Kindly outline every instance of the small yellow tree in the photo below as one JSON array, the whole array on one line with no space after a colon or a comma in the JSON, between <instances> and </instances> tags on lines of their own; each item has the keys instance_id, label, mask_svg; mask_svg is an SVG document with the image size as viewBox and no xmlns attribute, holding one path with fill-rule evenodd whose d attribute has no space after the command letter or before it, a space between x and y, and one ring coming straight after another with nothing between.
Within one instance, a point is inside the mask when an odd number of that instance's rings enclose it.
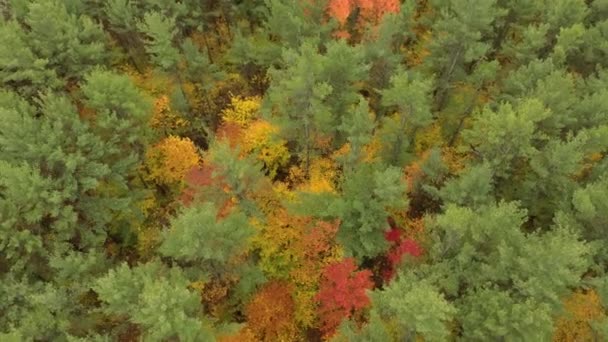
<instances>
[{"instance_id":1,"label":"small yellow tree","mask_svg":"<svg viewBox=\"0 0 608 342\"><path fill-rule=\"evenodd\" d=\"M576 291L564 300L565 314L557 319L555 326L555 331L553 337L553 341L595 341L594 332L591 325L594 321L598 321L602 319L606 319L602 305L598 295L595 291L591 290L587 292Z\"/></svg>"},{"instance_id":2,"label":"small yellow tree","mask_svg":"<svg viewBox=\"0 0 608 342\"><path fill-rule=\"evenodd\" d=\"M201 159L194 144L190 139L174 136L170 136L162 140L146 152L146 165L149 171L149 179L159 184L170 184L182 181L186 175L191 169L199 164Z\"/></svg>"},{"instance_id":3,"label":"small yellow tree","mask_svg":"<svg viewBox=\"0 0 608 342\"><path fill-rule=\"evenodd\" d=\"M241 126L246 126L255 119L258 115L261 104L261 98L256 96L254 97L246 97L236 96L231 98L230 106L222 111L222 117L225 122L235 123Z\"/></svg>"},{"instance_id":4,"label":"small yellow tree","mask_svg":"<svg viewBox=\"0 0 608 342\"><path fill-rule=\"evenodd\" d=\"M150 120L150 126L157 131L162 132L173 132L188 126L189 122L173 111L170 107L170 101L167 95L162 95L156 99L154 105L154 112Z\"/></svg>"},{"instance_id":5,"label":"small yellow tree","mask_svg":"<svg viewBox=\"0 0 608 342\"><path fill-rule=\"evenodd\" d=\"M245 133L243 141L243 152L250 154L254 154L258 160L264 164L270 178L274 178L280 168L286 166L289 160L290 155L285 141L274 136L279 129L265 120L255 120L249 127Z\"/></svg>"}]
</instances>

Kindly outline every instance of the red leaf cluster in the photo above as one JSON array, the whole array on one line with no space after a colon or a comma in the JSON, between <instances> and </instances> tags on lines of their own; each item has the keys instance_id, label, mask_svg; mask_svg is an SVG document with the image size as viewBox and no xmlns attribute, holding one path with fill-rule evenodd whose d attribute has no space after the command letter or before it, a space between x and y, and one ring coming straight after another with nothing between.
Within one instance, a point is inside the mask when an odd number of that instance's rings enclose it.
<instances>
[{"instance_id":1,"label":"red leaf cluster","mask_svg":"<svg viewBox=\"0 0 608 342\"><path fill-rule=\"evenodd\" d=\"M374 286L371 278L372 272L368 270L357 271L357 266L353 258L347 258L340 262L328 265L324 270L317 299L319 303L319 316L322 322L322 330L326 336L331 336L339 325L343 319L350 318L362 309L370 305L370 301L367 295L366 291Z\"/></svg>"},{"instance_id":2,"label":"red leaf cluster","mask_svg":"<svg viewBox=\"0 0 608 342\"><path fill-rule=\"evenodd\" d=\"M397 227L391 225L391 229L385 233L385 239L390 242L392 246L387 255L387 259L389 263L388 268L383 273L383 277L385 281L389 281L394 276L395 270L406 254L417 258L423 254L423 250L416 240L409 238L402 238L402 230Z\"/></svg>"}]
</instances>

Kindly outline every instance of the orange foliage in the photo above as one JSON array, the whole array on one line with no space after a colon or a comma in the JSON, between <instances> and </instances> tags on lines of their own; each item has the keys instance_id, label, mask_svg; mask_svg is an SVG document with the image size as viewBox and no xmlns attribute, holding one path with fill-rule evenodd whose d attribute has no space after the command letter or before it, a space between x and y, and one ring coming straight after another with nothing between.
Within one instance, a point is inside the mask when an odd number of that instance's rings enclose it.
<instances>
[{"instance_id":1,"label":"orange foliage","mask_svg":"<svg viewBox=\"0 0 608 342\"><path fill-rule=\"evenodd\" d=\"M365 22L370 22L377 24L384 15L388 13L395 13L399 11L400 7L400 2L397 0L330 0L328 3L328 14L335 19L342 25L344 25L350 15L355 9L359 9L359 18Z\"/></svg>"},{"instance_id":2,"label":"orange foliage","mask_svg":"<svg viewBox=\"0 0 608 342\"><path fill-rule=\"evenodd\" d=\"M352 10L353 4L351 0L333 0L328 3L328 14L335 19L342 25L346 24L347 19L350 14Z\"/></svg>"},{"instance_id":3,"label":"orange foliage","mask_svg":"<svg viewBox=\"0 0 608 342\"><path fill-rule=\"evenodd\" d=\"M350 36L348 32L345 29L349 16L357 9L359 10L358 15L358 27L362 28L369 23L376 25L378 24L383 16L388 13L395 13L399 12L400 6L400 0L330 0L327 5L327 12L329 16L336 19L340 25L340 29L336 32L336 36L346 38Z\"/></svg>"},{"instance_id":4,"label":"orange foliage","mask_svg":"<svg viewBox=\"0 0 608 342\"><path fill-rule=\"evenodd\" d=\"M194 201L202 190L211 186L215 186L217 190L212 191L228 191L228 185L226 184L221 176L214 176L215 167L206 160L202 166L193 167L185 176L185 186L180 196L180 200L184 206L189 206ZM218 219L226 217L236 204L236 199L231 197L226 199L223 203L219 203L219 209L217 215Z\"/></svg>"},{"instance_id":5,"label":"orange foliage","mask_svg":"<svg viewBox=\"0 0 608 342\"><path fill-rule=\"evenodd\" d=\"M182 181L186 175L191 169L199 164L201 160L196 148L191 139L174 136L169 136L158 143L146 152L146 163L149 173L149 178L160 184L170 184Z\"/></svg>"},{"instance_id":6,"label":"orange foliage","mask_svg":"<svg viewBox=\"0 0 608 342\"><path fill-rule=\"evenodd\" d=\"M182 192L180 198L182 202L185 206L189 206L195 198L196 194L200 188L210 186L213 182L213 167L206 163L201 167L194 167L186 174L185 179L186 186Z\"/></svg>"},{"instance_id":7,"label":"orange foliage","mask_svg":"<svg viewBox=\"0 0 608 342\"><path fill-rule=\"evenodd\" d=\"M221 140L227 141L229 145L233 148L240 144L243 138L243 134L244 130L240 125L234 122L224 122L218 128L216 134L216 139Z\"/></svg>"},{"instance_id":8,"label":"orange foliage","mask_svg":"<svg viewBox=\"0 0 608 342\"><path fill-rule=\"evenodd\" d=\"M299 267L293 269L291 273L291 278L296 286L294 293L296 308L296 320L304 326L309 327L315 323L316 315L316 304L315 296L318 291L323 269L341 259L343 255L341 248L335 242L335 236L338 230L339 225L339 221L331 222L317 221L311 230L302 236L300 240L295 243L293 248L298 251Z\"/></svg>"},{"instance_id":9,"label":"orange foliage","mask_svg":"<svg viewBox=\"0 0 608 342\"><path fill-rule=\"evenodd\" d=\"M598 295L595 291L591 290L587 292L577 291L564 300L564 304L566 313L556 321L556 328L553 337L553 341L591 341L596 340L591 325L593 321L605 319L605 312Z\"/></svg>"},{"instance_id":10,"label":"orange foliage","mask_svg":"<svg viewBox=\"0 0 608 342\"><path fill-rule=\"evenodd\" d=\"M294 302L291 293L291 289L289 285L283 282L273 281L264 286L254 297L245 310L245 315L250 329L259 341L291 341L296 340L298 334L298 330L294 320Z\"/></svg>"},{"instance_id":11,"label":"orange foliage","mask_svg":"<svg viewBox=\"0 0 608 342\"><path fill-rule=\"evenodd\" d=\"M423 177L423 172L421 167L422 161L420 160L416 160L405 168L405 172L407 185L407 192L412 193L414 192L419 180Z\"/></svg>"},{"instance_id":12,"label":"orange foliage","mask_svg":"<svg viewBox=\"0 0 608 342\"><path fill-rule=\"evenodd\" d=\"M254 247L258 249L260 258L259 265L268 277L290 282L293 286L293 295L295 307L295 320L301 327L312 327L316 322L316 305L315 296L318 290L321 273L325 266L342 258L342 249L334 242L339 223L318 221L314 222L309 218L290 214L282 205L281 199L293 199L293 193L283 186L269 186L264 188L255 195L256 202L267 217L265 222L253 222L258 231L252 242Z\"/></svg>"}]
</instances>

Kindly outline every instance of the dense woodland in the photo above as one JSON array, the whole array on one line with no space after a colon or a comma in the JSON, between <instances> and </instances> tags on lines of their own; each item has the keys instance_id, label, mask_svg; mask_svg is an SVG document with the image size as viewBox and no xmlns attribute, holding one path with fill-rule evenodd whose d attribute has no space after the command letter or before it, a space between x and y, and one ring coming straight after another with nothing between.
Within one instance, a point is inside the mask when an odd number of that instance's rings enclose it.
<instances>
[{"instance_id":1,"label":"dense woodland","mask_svg":"<svg viewBox=\"0 0 608 342\"><path fill-rule=\"evenodd\" d=\"M10 341L509 341L606 341L608 332L608 0L0 0L0 341Z\"/></svg>"}]
</instances>

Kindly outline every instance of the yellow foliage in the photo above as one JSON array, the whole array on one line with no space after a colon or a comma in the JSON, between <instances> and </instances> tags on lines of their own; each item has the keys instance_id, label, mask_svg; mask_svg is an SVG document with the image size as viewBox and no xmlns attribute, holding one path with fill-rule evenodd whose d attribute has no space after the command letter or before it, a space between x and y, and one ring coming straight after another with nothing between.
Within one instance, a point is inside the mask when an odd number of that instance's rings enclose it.
<instances>
[{"instance_id":1,"label":"yellow foliage","mask_svg":"<svg viewBox=\"0 0 608 342\"><path fill-rule=\"evenodd\" d=\"M553 337L553 341L562 341L566 342L573 341L595 341L594 334L591 326L591 322L599 320L606 319L605 313L598 295L594 290L586 292L577 291L564 300L564 304L566 312L563 316L558 318L555 325L556 328Z\"/></svg>"},{"instance_id":2,"label":"yellow foliage","mask_svg":"<svg viewBox=\"0 0 608 342\"><path fill-rule=\"evenodd\" d=\"M290 190L287 184L282 182L277 182L273 183L273 189L276 194L281 198L287 201L291 201L292 202L296 200L297 198L296 193Z\"/></svg>"},{"instance_id":3,"label":"yellow foliage","mask_svg":"<svg viewBox=\"0 0 608 342\"><path fill-rule=\"evenodd\" d=\"M441 125L437 121L435 123L417 131L415 138L415 150L418 155L420 155L425 151L435 146L441 146L445 144L443 140L442 129Z\"/></svg>"},{"instance_id":4,"label":"yellow foliage","mask_svg":"<svg viewBox=\"0 0 608 342\"><path fill-rule=\"evenodd\" d=\"M194 167L198 165L201 160L196 148L190 139L173 136L169 136L154 146L146 152L146 162L149 172L149 178L154 181L160 184L170 184L182 181L187 173Z\"/></svg>"},{"instance_id":5,"label":"yellow foliage","mask_svg":"<svg viewBox=\"0 0 608 342\"><path fill-rule=\"evenodd\" d=\"M376 135L369 144L364 147L363 152L363 159L362 161L366 163L371 163L375 161L377 161L379 153L381 149L382 145L380 138Z\"/></svg>"},{"instance_id":6,"label":"yellow foliage","mask_svg":"<svg viewBox=\"0 0 608 342\"><path fill-rule=\"evenodd\" d=\"M174 86L173 80L166 74L156 72L153 68L149 68L140 73L131 66L122 66L121 68L124 73L129 76L135 85L147 93L155 97L163 95L171 92Z\"/></svg>"},{"instance_id":7,"label":"yellow foliage","mask_svg":"<svg viewBox=\"0 0 608 342\"><path fill-rule=\"evenodd\" d=\"M447 165L451 173L456 174L463 170L467 164L468 159L467 155L463 153L458 151L457 147L442 147L442 158L443 162Z\"/></svg>"},{"instance_id":8,"label":"yellow foliage","mask_svg":"<svg viewBox=\"0 0 608 342\"><path fill-rule=\"evenodd\" d=\"M335 242L335 235L338 231L339 221L330 222L318 221L311 227L307 231L295 245L294 248L300 252L298 256L299 263L299 267L292 270L291 274L291 278L295 285L294 300L296 304L296 320L302 325L308 327L314 326L317 315L317 304L315 297L318 292L322 273L326 266L337 261L342 260L343 256L343 249Z\"/></svg>"},{"instance_id":9,"label":"yellow foliage","mask_svg":"<svg viewBox=\"0 0 608 342\"><path fill-rule=\"evenodd\" d=\"M305 171L298 167L292 167L290 170L290 179L293 184L297 186L298 190L302 191L315 193L328 192L336 192L334 182L338 174L338 171L336 162L328 158L314 158L311 162L309 173L309 179L305 180Z\"/></svg>"},{"instance_id":10,"label":"yellow foliage","mask_svg":"<svg viewBox=\"0 0 608 342\"><path fill-rule=\"evenodd\" d=\"M336 160L338 160L348 155L351 151L351 147L350 143L346 143L343 145L337 150L332 154L332 158Z\"/></svg>"},{"instance_id":11,"label":"yellow foliage","mask_svg":"<svg viewBox=\"0 0 608 342\"><path fill-rule=\"evenodd\" d=\"M425 58L430 55L430 51L428 48L429 44L431 41L432 35L430 31L424 29L418 36L418 42L410 49L405 51L406 56L407 64L413 67L422 64Z\"/></svg>"},{"instance_id":12,"label":"yellow foliage","mask_svg":"<svg viewBox=\"0 0 608 342\"><path fill-rule=\"evenodd\" d=\"M203 98L204 89L200 89L202 88L200 84L189 82L183 82L181 86L181 90L182 90L185 97L192 110L201 111L206 104Z\"/></svg>"},{"instance_id":13,"label":"yellow foliage","mask_svg":"<svg viewBox=\"0 0 608 342\"><path fill-rule=\"evenodd\" d=\"M166 95L162 95L157 98L154 104L154 112L151 118L150 122L150 126L154 129L158 131L170 130L173 131L178 129L183 128L188 126L189 122L181 117L170 109L170 100Z\"/></svg>"},{"instance_id":14,"label":"yellow foliage","mask_svg":"<svg viewBox=\"0 0 608 342\"><path fill-rule=\"evenodd\" d=\"M292 215L282 206L281 200L295 200L295 193L287 188L287 185L281 182L275 182L272 186L265 189L256 195L256 202L267 217L266 222L254 221L252 224L258 232L252 240L253 247L258 250L260 258L259 266L269 278L288 280L293 286L293 298L295 306L295 319L299 325L306 327L314 326L317 316L315 296L318 290L319 279L325 266L343 258L343 252L340 246L335 243L335 234L339 223L316 222L313 226L310 218Z\"/></svg>"},{"instance_id":15,"label":"yellow foliage","mask_svg":"<svg viewBox=\"0 0 608 342\"><path fill-rule=\"evenodd\" d=\"M260 250L260 267L269 277L277 279L287 279L291 270L297 267L297 251L292 248L293 244L300 239L307 219L290 215L283 208L279 208L277 211L269 216L266 223L256 222L254 224L258 231L251 243Z\"/></svg>"},{"instance_id":16,"label":"yellow foliage","mask_svg":"<svg viewBox=\"0 0 608 342\"><path fill-rule=\"evenodd\" d=\"M290 155L284 140L280 139L273 139L274 134L278 131L277 127L264 120L255 120L249 127L245 133L243 141L243 151L248 154L252 153L256 153L256 158L263 163L271 179L275 177L278 170L286 165L289 159Z\"/></svg>"},{"instance_id":17,"label":"yellow foliage","mask_svg":"<svg viewBox=\"0 0 608 342\"><path fill-rule=\"evenodd\" d=\"M603 154L598 152L588 154L585 158L579 171L572 175L573 179L579 180L585 178L593 169L596 164L603 159Z\"/></svg>"},{"instance_id":18,"label":"yellow foliage","mask_svg":"<svg viewBox=\"0 0 608 342\"><path fill-rule=\"evenodd\" d=\"M261 98L256 96L252 97L247 97L235 96L231 98L230 106L222 111L222 117L225 122L229 122L236 123L242 126L248 126L258 115L261 104Z\"/></svg>"},{"instance_id":19,"label":"yellow foliage","mask_svg":"<svg viewBox=\"0 0 608 342\"><path fill-rule=\"evenodd\" d=\"M211 116L215 116L221 113L224 109L229 107L233 98L232 94L250 94L249 86L239 73L232 73L225 76L226 78L216 82L214 84L210 89L206 90L206 96L209 100L205 109L204 107L204 113Z\"/></svg>"},{"instance_id":20,"label":"yellow foliage","mask_svg":"<svg viewBox=\"0 0 608 342\"><path fill-rule=\"evenodd\" d=\"M199 293L200 293L203 291L205 287L206 281L202 280L198 280L189 284L189 287L193 290Z\"/></svg>"},{"instance_id":21,"label":"yellow foliage","mask_svg":"<svg viewBox=\"0 0 608 342\"><path fill-rule=\"evenodd\" d=\"M161 241L161 237L160 228L156 227L139 226L136 231L137 239L137 252L139 256L145 259L152 256Z\"/></svg>"}]
</instances>

